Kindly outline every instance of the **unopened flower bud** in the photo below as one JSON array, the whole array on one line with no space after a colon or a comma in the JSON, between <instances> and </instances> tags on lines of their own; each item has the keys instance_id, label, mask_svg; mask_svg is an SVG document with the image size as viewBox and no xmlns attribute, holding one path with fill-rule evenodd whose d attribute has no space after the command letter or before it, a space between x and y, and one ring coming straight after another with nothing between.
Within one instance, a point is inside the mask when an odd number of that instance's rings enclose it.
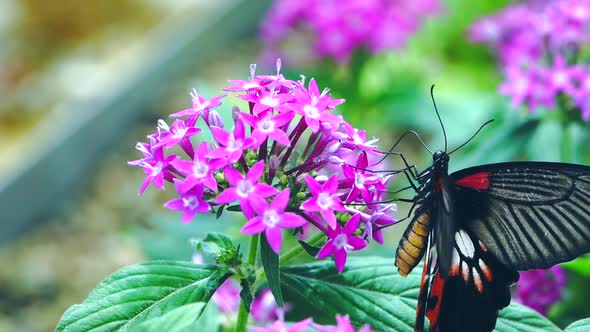
<instances>
[{"instance_id":1,"label":"unopened flower bud","mask_svg":"<svg viewBox=\"0 0 590 332\"><path fill-rule=\"evenodd\" d=\"M303 192L298 192L296 195L296 197L300 200L302 200L306 198L306 194Z\"/></svg>"},{"instance_id":2,"label":"unopened flower bud","mask_svg":"<svg viewBox=\"0 0 590 332\"><path fill-rule=\"evenodd\" d=\"M225 176L223 172L218 172L215 174L215 178L218 183L225 183L226 181Z\"/></svg>"},{"instance_id":3,"label":"unopened flower bud","mask_svg":"<svg viewBox=\"0 0 590 332\"><path fill-rule=\"evenodd\" d=\"M282 175L280 178L280 184L284 186L286 186L288 183L288 177L286 175Z\"/></svg>"},{"instance_id":4,"label":"unopened flower bud","mask_svg":"<svg viewBox=\"0 0 590 332\"><path fill-rule=\"evenodd\" d=\"M275 155L271 155L268 162L269 172L274 174L276 172L280 165L280 161L278 157Z\"/></svg>"},{"instance_id":5,"label":"unopened flower bud","mask_svg":"<svg viewBox=\"0 0 590 332\"><path fill-rule=\"evenodd\" d=\"M222 121L220 114L215 110L210 110L208 116L208 122L210 126L214 126L222 128L224 127L223 119Z\"/></svg>"}]
</instances>

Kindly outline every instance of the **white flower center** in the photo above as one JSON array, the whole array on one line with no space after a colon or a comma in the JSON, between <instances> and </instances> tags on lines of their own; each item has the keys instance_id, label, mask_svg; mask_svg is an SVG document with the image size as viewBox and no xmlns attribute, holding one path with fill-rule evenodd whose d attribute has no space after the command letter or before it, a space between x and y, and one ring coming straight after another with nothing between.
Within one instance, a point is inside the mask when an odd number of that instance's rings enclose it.
<instances>
[{"instance_id":1,"label":"white flower center","mask_svg":"<svg viewBox=\"0 0 590 332\"><path fill-rule=\"evenodd\" d=\"M260 131L264 133L270 133L274 131L275 125L271 118L265 118L258 122L257 126Z\"/></svg>"},{"instance_id":2,"label":"white flower center","mask_svg":"<svg viewBox=\"0 0 590 332\"><path fill-rule=\"evenodd\" d=\"M239 150L243 145L243 144L242 140L236 140L234 136L235 135L231 135L229 139L229 143L227 147L226 148L229 152L233 152Z\"/></svg>"},{"instance_id":3,"label":"white flower center","mask_svg":"<svg viewBox=\"0 0 590 332\"><path fill-rule=\"evenodd\" d=\"M365 181L366 180L362 173L355 173L355 186L360 189L364 189Z\"/></svg>"},{"instance_id":4,"label":"white flower center","mask_svg":"<svg viewBox=\"0 0 590 332\"><path fill-rule=\"evenodd\" d=\"M151 171L151 175L154 176L155 176L161 172L163 168L163 166L162 162L158 162L155 166L154 165Z\"/></svg>"},{"instance_id":5,"label":"white flower center","mask_svg":"<svg viewBox=\"0 0 590 332\"><path fill-rule=\"evenodd\" d=\"M193 175L198 178L201 178L206 176L209 172L209 166L205 163L200 161L196 161L194 166L193 167Z\"/></svg>"},{"instance_id":6,"label":"white flower center","mask_svg":"<svg viewBox=\"0 0 590 332\"><path fill-rule=\"evenodd\" d=\"M280 221L280 217L276 211L277 210L271 209L270 210L266 210L263 215L263 223L268 227L275 227L278 222Z\"/></svg>"},{"instance_id":7,"label":"white flower center","mask_svg":"<svg viewBox=\"0 0 590 332\"><path fill-rule=\"evenodd\" d=\"M306 116L312 118L318 118L320 114L317 108L313 105L305 105L303 109Z\"/></svg>"},{"instance_id":8,"label":"white flower center","mask_svg":"<svg viewBox=\"0 0 590 332\"><path fill-rule=\"evenodd\" d=\"M199 207L199 201L196 196L188 196L182 198L183 204L184 207L190 209L190 210L194 210Z\"/></svg>"},{"instance_id":9,"label":"white flower center","mask_svg":"<svg viewBox=\"0 0 590 332\"><path fill-rule=\"evenodd\" d=\"M279 103L278 99L276 99L269 95L264 97L260 100L260 103L269 107L274 107L278 106Z\"/></svg>"},{"instance_id":10,"label":"white flower center","mask_svg":"<svg viewBox=\"0 0 590 332\"><path fill-rule=\"evenodd\" d=\"M350 251L354 248L352 246L348 244L348 239L346 234L338 234L334 239L333 244L336 248L336 249L340 250L344 249L346 251Z\"/></svg>"},{"instance_id":11,"label":"white flower center","mask_svg":"<svg viewBox=\"0 0 590 332\"><path fill-rule=\"evenodd\" d=\"M171 129L172 137L176 138L180 138L184 137L189 128L185 127L176 127Z\"/></svg>"},{"instance_id":12,"label":"white flower center","mask_svg":"<svg viewBox=\"0 0 590 332\"><path fill-rule=\"evenodd\" d=\"M565 85L568 81L568 75L562 71L559 71L554 74L553 79L555 84L560 87Z\"/></svg>"},{"instance_id":13,"label":"white flower center","mask_svg":"<svg viewBox=\"0 0 590 332\"><path fill-rule=\"evenodd\" d=\"M244 90L245 89L251 89L260 87L260 85L256 82L248 82L243 85Z\"/></svg>"},{"instance_id":14,"label":"white flower center","mask_svg":"<svg viewBox=\"0 0 590 332\"><path fill-rule=\"evenodd\" d=\"M250 180L245 179L240 181L239 181L236 187L237 193L237 195L243 198L249 197L247 196L254 191L254 186Z\"/></svg>"},{"instance_id":15,"label":"white flower center","mask_svg":"<svg viewBox=\"0 0 590 332\"><path fill-rule=\"evenodd\" d=\"M318 205L322 210L326 210L330 208L333 205L333 201L332 196L327 193L323 192L318 195L318 200L317 198Z\"/></svg>"}]
</instances>

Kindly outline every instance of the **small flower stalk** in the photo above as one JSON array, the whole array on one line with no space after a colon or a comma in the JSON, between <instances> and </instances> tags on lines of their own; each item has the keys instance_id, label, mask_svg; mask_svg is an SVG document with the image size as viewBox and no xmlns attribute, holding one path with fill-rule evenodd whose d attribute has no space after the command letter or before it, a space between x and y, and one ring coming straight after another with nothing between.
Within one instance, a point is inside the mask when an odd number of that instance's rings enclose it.
<instances>
[{"instance_id":1,"label":"small flower stalk","mask_svg":"<svg viewBox=\"0 0 590 332\"><path fill-rule=\"evenodd\" d=\"M345 100L332 98L328 89L320 89L315 79L293 81L285 78L280 72L280 59L276 75L255 75L256 66L251 65L251 77L247 80L230 80L231 85L223 90L233 95L240 104L233 107L232 123L227 123L216 109L229 97L222 93L209 99L192 91L192 107L170 115L175 119L170 126L160 119L156 132L148 136L148 142L138 143L136 147L143 157L128 164L144 169L146 177L140 189L141 195L150 184L158 189L163 189L168 181L179 196L164 205L171 210L182 212L182 222L193 222L197 214L237 211L247 219L240 232L247 235L263 234L274 252L280 253L286 229L291 234L307 232L310 226L327 235L327 242L318 254L318 258L334 256L338 270L343 271L348 252L363 249L371 238L382 244L381 228L396 222L392 214L396 209L394 204L386 204L384 198L391 176L369 170L371 157L382 155L376 147L377 139L368 139L364 131L356 129L336 113L336 108ZM210 142L199 140L201 134L208 131L213 138Z\"/></svg>"},{"instance_id":2,"label":"small flower stalk","mask_svg":"<svg viewBox=\"0 0 590 332\"><path fill-rule=\"evenodd\" d=\"M514 107L526 106L532 112L542 107L551 110L558 108L575 108L579 110L582 119L586 121L590 120L590 70L586 45L590 39L590 1L582 0L559 0L557 1L534 1L514 4L496 14L482 18L471 27L470 37L473 42L487 44L498 55L505 80L499 87L499 92L510 97Z\"/></svg>"}]
</instances>

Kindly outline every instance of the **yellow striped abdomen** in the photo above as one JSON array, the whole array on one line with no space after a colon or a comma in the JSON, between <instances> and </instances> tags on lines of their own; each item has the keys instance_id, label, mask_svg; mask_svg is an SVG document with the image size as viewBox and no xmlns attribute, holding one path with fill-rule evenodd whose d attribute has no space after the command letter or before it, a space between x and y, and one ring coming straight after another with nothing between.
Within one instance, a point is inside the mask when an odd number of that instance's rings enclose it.
<instances>
[{"instance_id":1,"label":"yellow striped abdomen","mask_svg":"<svg viewBox=\"0 0 590 332\"><path fill-rule=\"evenodd\" d=\"M396 252L396 257L395 264L398 268L399 273L404 276L410 273L419 262L424 254L424 250L427 242L428 235L431 229L429 213L424 212L412 220L401 239Z\"/></svg>"}]
</instances>

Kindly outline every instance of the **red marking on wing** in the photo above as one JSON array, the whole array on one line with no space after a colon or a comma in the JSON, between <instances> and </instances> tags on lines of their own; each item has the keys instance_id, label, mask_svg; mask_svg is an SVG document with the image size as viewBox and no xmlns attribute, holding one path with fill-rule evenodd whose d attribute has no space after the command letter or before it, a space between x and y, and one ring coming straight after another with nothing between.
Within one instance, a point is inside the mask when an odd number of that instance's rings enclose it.
<instances>
[{"instance_id":1,"label":"red marking on wing","mask_svg":"<svg viewBox=\"0 0 590 332\"><path fill-rule=\"evenodd\" d=\"M441 306L443 294L444 285L445 281L441 277L439 273L436 273L431 288L429 296L429 305L430 305L427 309L426 315L429 319L431 328L436 327L436 331L440 331L438 327L438 322Z\"/></svg>"},{"instance_id":2,"label":"red marking on wing","mask_svg":"<svg viewBox=\"0 0 590 332\"><path fill-rule=\"evenodd\" d=\"M489 177L491 173L489 172L479 172L481 173L476 173L460 179L455 182L455 184L460 186L478 190L487 190L490 186L490 181Z\"/></svg>"}]
</instances>

